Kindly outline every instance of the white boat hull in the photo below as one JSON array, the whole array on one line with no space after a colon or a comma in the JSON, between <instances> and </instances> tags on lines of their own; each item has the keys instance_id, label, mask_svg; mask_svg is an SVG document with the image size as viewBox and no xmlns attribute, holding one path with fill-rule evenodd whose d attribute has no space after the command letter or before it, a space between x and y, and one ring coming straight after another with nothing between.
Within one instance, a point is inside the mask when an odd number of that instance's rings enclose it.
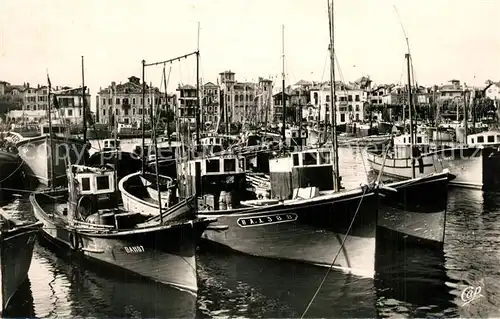
<instances>
[{"instance_id":1,"label":"white boat hull","mask_svg":"<svg viewBox=\"0 0 500 319\"><path fill-rule=\"evenodd\" d=\"M55 184L66 184L66 168L69 163L74 164L82 164L84 157L85 144L83 140L53 136L52 139L54 154L54 166L52 169L50 154L50 137L46 135L21 140L15 145L18 149L19 155L28 167L27 171L27 175L35 178L44 185L50 185L53 168L54 174Z\"/></svg>"}]
</instances>

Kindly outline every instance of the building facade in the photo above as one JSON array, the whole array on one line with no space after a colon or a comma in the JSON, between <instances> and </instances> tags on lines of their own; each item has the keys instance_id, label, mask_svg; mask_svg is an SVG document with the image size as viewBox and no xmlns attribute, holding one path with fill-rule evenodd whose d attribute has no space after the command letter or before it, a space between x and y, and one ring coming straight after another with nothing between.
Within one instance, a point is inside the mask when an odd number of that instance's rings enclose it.
<instances>
[{"instance_id":1,"label":"building facade","mask_svg":"<svg viewBox=\"0 0 500 319\"><path fill-rule=\"evenodd\" d=\"M160 114L160 111L170 109L175 112L177 99L174 94L169 94L165 98L165 93L161 92L158 88L146 85L146 89L145 100L143 100L142 91L142 86L139 77L131 76L125 84L113 82L106 88L101 88L96 97L96 120L101 124L113 125L115 117L118 123L130 125L137 128L141 127L144 107L144 118L147 124L151 120L150 115L152 111L155 114Z\"/></svg>"}]
</instances>

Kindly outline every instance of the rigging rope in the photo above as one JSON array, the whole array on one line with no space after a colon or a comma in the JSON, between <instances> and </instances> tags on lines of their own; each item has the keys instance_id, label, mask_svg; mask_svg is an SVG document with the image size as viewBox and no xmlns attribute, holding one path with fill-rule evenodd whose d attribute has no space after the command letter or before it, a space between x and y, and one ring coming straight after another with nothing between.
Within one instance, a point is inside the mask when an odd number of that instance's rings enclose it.
<instances>
[{"instance_id":1,"label":"rigging rope","mask_svg":"<svg viewBox=\"0 0 500 319\"><path fill-rule=\"evenodd\" d=\"M359 202L355 213L340 246L334 258L316 291L302 314L300 318L302 319L307 313L320 291L326 280L336 261L341 251L342 251L348 236L350 232L355 220L367 191L368 187L367 187L363 189L363 193L361 198Z\"/></svg>"}]
</instances>

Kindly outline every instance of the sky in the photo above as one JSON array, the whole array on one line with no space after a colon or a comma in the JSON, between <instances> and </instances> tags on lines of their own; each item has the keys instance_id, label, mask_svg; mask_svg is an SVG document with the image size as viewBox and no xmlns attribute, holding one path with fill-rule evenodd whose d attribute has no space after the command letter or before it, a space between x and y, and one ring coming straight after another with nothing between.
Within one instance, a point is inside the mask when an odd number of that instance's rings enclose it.
<instances>
[{"instance_id":1,"label":"sky","mask_svg":"<svg viewBox=\"0 0 500 319\"><path fill-rule=\"evenodd\" d=\"M220 72L227 70L235 71L237 80L255 81L259 76L273 79L281 87L282 57L282 24L284 28L285 73L287 85L302 80L327 81L329 76L328 46L329 40L327 0L58 0L0 0L0 79L14 84L46 84L47 70L53 85L81 86L81 55L85 62L85 84L90 88L94 107L95 95L100 87L107 87L112 81L125 82L132 75L141 77L141 62L144 58L147 63L162 61L196 51L198 44L198 27L199 23L200 76L203 82L216 82ZM336 80L353 81L367 74L376 83L406 83L405 55L407 48L402 25L409 40L415 79L421 85L441 84L455 78L471 85L482 85L487 80L500 81L500 29L497 22L500 9L499 0L334 0L335 51L337 59ZM165 66L169 92L174 91L178 84L196 84L196 59L192 57ZM163 65L146 68L146 81L161 88Z\"/></svg>"}]
</instances>

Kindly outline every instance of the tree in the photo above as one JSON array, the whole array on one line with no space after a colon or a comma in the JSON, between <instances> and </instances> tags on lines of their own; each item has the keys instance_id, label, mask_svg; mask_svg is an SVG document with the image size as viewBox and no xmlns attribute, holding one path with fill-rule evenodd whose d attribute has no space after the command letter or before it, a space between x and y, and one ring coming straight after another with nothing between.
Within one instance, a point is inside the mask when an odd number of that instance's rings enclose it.
<instances>
[{"instance_id":1,"label":"tree","mask_svg":"<svg viewBox=\"0 0 500 319\"><path fill-rule=\"evenodd\" d=\"M0 117L5 118L6 115L9 110L18 110L22 109L22 98L14 95L4 95L0 96Z\"/></svg>"}]
</instances>

